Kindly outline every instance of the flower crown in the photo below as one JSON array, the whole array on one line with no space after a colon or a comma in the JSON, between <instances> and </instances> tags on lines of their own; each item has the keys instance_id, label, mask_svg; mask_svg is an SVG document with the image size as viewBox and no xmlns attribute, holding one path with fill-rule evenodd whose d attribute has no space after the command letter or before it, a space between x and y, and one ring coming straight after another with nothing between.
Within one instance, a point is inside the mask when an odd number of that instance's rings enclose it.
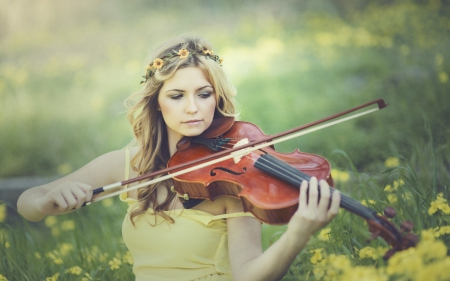
<instances>
[{"instance_id":1,"label":"flower crown","mask_svg":"<svg viewBox=\"0 0 450 281\"><path fill-rule=\"evenodd\" d=\"M183 48L178 51L173 50L167 54L160 58L156 58L151 64L147 65L146 69L146 75L141 77L145 78L145 80L140 82L141 84L145 83L149 79L155 74L157 70L161 69L166 61L175 57L179 57L179 59L183 59L187 58L192 55L202 55L217 62L221 66L223 59L220 59L218 55L214 55L214 52L211 50L205 49L199 52L195 51L191 51L190 49Z\"/></svg>"}]
</instances>

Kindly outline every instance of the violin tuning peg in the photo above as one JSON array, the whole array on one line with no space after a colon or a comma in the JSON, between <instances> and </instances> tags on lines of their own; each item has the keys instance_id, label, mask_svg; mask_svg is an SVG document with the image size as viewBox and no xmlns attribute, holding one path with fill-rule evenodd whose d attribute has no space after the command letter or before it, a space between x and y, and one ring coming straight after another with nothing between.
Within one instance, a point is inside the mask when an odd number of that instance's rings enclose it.
<instances>
[{"instance_id":1,"label":"violin tuning peg","mask_svg":"<svg viewBox=\"0 0 450 281\"><path fill-rule=\"evenodd\" d=\"M380 231L376 231L372 232L372 233L370 237L366 239L366 243L369 243L378 237L380 233Z\"/></svg>"},{"instance_id":2,"label":"violin tuning peg","mask_svg":"<svg viewBox=\"0 0 450 281\"><path fill-rule=\"evenodd\" d=\"M414 228L414 224L410 221L405 221L403 222L402 222L401 226L401 230L404 232L408 233Z\"/></svg>"},{"instance_id":3,"label":"violin tuning peg","mask_svg":"<svg viewBox=\"0 0 450 281\"><path fill-rule=\"evenodd\" d=\"M384 210L384 215L388 218L394 218L396 215L396 210L392 207L386 207Z\"/></svg>"}]
</instances>

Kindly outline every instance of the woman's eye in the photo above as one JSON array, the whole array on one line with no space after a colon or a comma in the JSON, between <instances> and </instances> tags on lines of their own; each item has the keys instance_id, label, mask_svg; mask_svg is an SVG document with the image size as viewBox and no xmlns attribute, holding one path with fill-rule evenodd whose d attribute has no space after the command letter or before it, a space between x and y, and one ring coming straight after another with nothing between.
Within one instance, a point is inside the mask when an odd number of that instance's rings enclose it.
<instances>
[{"instance_id":1,"label":"woman's eye","mask_svg":"<svg viewBox=\"0 0 450 281\"><path fill-rule=\"evenodd\" d=\"M173 95L169 98L176 100L180 99L184 96L180 94L175 94L177 95Z\"/></svg>"},{"instance_id":2,"label":"woman's eye","mask_svg":"<svg viewBox=\"0 0 450 281\"><path fill-rule=\"evenodd\" d=\"M211 96L213 94L210 92L201 92L203 93L199 93L199 95L200 97L205 99Z\"/></svg>"}]
</instances>

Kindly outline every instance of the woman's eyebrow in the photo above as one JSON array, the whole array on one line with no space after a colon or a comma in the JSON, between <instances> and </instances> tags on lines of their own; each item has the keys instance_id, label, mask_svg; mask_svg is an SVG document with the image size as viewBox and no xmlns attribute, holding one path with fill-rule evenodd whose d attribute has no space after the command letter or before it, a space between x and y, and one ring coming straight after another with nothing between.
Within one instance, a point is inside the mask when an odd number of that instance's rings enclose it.
<instances>
[{"instance_id":1,"label":"woman's eyebrow","mask_svg":"<svg viewBox=\"0 0 450 281\"><path fill-rule=\"evenodd\" d=\"M174 91L175 92L185 92L185 90L177 89L168 89L170 90L166 90L165 93ZM201 87L196 90L197 91L204 89L209 87L213 89L212 85L208 85Z\"/></svg>"}]
</instances>

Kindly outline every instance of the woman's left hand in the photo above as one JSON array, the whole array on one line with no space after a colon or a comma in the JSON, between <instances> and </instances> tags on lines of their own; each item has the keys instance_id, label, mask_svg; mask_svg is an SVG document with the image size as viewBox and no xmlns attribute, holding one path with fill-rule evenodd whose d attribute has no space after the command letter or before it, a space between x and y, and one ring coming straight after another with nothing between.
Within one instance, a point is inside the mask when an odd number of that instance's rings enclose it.
<instances>
[{"instance_id":1,"label":"woman's left hand","mask_svg":"<svg viewBox=\"0 0 450 281\"><path fill-rule=\"evenodd\" d=\"M313 177L309 181L303 181L300 187L299 204L298 209L294 214L289 222L286 234L293 239L299 239L301 236L303 241L305 235L309 237L326 225L335 217L339 210L340 200L340 193L336 189L331 195L329 185L325 180L321 180L318 182L317 178Z\"/></svg>"}]
</instances>

